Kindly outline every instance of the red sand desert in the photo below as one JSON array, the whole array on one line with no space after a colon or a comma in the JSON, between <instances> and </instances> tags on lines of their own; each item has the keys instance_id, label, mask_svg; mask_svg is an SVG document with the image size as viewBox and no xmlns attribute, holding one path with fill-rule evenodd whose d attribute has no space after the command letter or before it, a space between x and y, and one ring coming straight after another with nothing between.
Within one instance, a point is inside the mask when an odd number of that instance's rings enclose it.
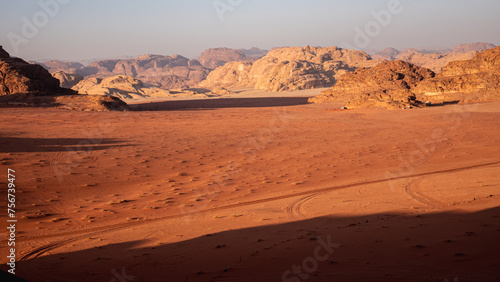
<instances>
[{"instance_id":1,"label":"red sand desert","mask_svg":"<svg viewBox=\"0 0 500 282\"><path fill-rule=\"evenodd\" d=\"M500 102L400 110L361 109L340 111L337 104L306 104L307 98L319 94L315 93L295 97L243 98L161 102L133 106L144 111L112 112L82 112L59 109L6 107L0 109L0 156L2 171L15 170L17 193L17 257L16 274L31 281L410 281L498 281L500 274ZM2 233L2 254L7 252L7 233ZM1 256L2 270L6 270L7 257ZM4 230L7 215L0 213ZM6 178L2 177L1 187L7 186ZM6 189L2 189L2 197L7 198Z\"/></svg>"}]
</instances>

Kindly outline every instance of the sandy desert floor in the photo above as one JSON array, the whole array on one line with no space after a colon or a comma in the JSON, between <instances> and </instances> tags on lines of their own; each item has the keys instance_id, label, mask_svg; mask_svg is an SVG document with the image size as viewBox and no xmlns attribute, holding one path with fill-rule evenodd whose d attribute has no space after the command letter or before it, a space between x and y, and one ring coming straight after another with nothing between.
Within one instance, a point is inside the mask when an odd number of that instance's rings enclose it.
<instances>
[{"instance_id":1,"label":"sandy desert floor","mask_svg":"<svg viewBox=\"0 0 500 282\"><path fill-rule=\"evenodd\" d=\"M7 168L16 170L17 198L17 275L32 281L437 281L500 281L500 103L443 106L414 110L338 110L338 105L308 105L306 96L291 97L255 97L135 104L141 111L119 112L79 112L42 108L0 108L1 198L6 202ZM2 234L0 269L6 270L7 234ZM4 211L0 214L1 228L5 228L7 216Z\"/></svg>"}]
</instances>

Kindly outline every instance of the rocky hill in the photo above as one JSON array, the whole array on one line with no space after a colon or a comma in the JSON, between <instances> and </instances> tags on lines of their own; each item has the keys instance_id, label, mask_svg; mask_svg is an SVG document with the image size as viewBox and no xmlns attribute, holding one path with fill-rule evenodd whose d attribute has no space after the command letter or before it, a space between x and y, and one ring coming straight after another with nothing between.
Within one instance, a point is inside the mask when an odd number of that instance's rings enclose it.
<instances>
[{"instance_id":1,"label":"rocky hill","mask_svg":"<svg viewBox=\"0 0 500 282\"><path fill-rule=\"evenodd\" d=\"M309 102L314 103L320 103L332 101L337 102L349 108L375 107L386 108L406 108L422 106L412 91L420 81L434 77L435 74L431 70L417 66L407 62L397 60L382 63L369 69L365 68L361 68L352 73L349 73L342 76L332 89L326 90L320 95L310 99Z\"/></svg>"},{"instance_id":2,"label":"rocky hill","mask_svg":"<svg viewBox=\"0 0 500 282\"><path fill-rule=\"evenodd\" d=\"M399 55L397 59L404 61L409 62L416 65L430 69L436 72L441 71L444 66L453 61L466 60L473 58L477 52L475 51L464 53L455 53L451 52L442 54L440 53L421 53L419 52L409 53L405 55Z\"/></svg>"},{"instance_id":3,"label":"rocky hill","mask_svg":"<svg viewBox=\"0 0 500 282\"><path fill-rule=\"evenodd\" d=\"M79 69L83 68L84 66L83 64L76 62L64 62L56 60L51 60L53 61L48 61L41 63L37 63L45 68L51 73L53 73L61 71L69 73L74 73Z\"/></svg>"},{"instance_id":4,"label":"rocky hill","mask_svg":"<svg viewBox=\"0 0 500 282\"><path fill-rule=\"evenodd\" d=\"M63 71L59 71L52 73L53 74L51 75L60 81L60 86L64 88L71 88L74 86L84 78L80 75L75 73L69 73Z\"/></svg>"},{"instance_id":5,"label":"rocky hill","mask_svg":"<svg viewBox=\"0 0 500 282\"><path fill-rule=\"evenodd\" d=\"M387 48L371 56L374 59L386 60L391 61L389 60L394 60L398 57L397 56L402 52L394 48Z\"/></svg>"},{"instance_id":6,"label":"rocky hill","mask_svg":"<svg viewBox=\"0 0 500 282\"><path fill-rule=\"evenodd\" d=\"M31 64L19 58L12 58L0 45L0 103L19 106L33 106L56 107L81 110L124 110L127 106L124 102L115 97L78 95L75 91L60 87L60 81L52 76L44 67L36 64Z\"/></svg>"},{"instance_id":7,"label":"rocky hill","mask_svg":"<svg viewBox=\"0 0 500 282\"><path fill-rule=\"evenodd\" d=\"M168 89L178 88L195 85L205 79L210 70L204 67L196 60L190 60L184 57L177 55L172 56L150 55L144 55L135 59L121 60L107 60L95 62L86 67L75 71L79 74L85 77L91 77L104 78L119 75L125 75L134 77L157 87Z\"/></svg>"},{"instance_id":8,"label":"rocky hill","mask_svg":"<svg viewBox=\"0 0 500 282\"><path fill-rule=\"evenodd\" d=\"M251 61L255 61L265 56L269 51L267 50L262 49L255 47L253 47L249 49L238 49L240 50L244 53L246 57L251 59Z\"/></svg>"},{"instance_id":9,"label":"rocky hill","mask_svg":"<svg viewBox=\"0 0 500 282\"><path fill-rule=\"evenodd\" d=\"M202 66L209 69L214 69L220 66L222 66L229 62L236 61L243 61L247 60L247 57L243 51L234 49L226 48L215 48L206 50L202 53L198 59Z\"/></svg>"},{"instance_id":10,"label":"rocky hill","mask_svg":"<svg viewBox=\"0 0 500 282\"><path fill-rule=\"evenodd\" d=\"M324 92L319 96L309 99L313 103L319 103L332 101L337 102L350 108L368 107L401 108L416 107L430 103L460 102L465 103L500 100L500 46L476 54L472 59L452 62L445 66L440 73L436 74L430 70L400 60L385 62L370 69L363 68L351 73L342 76L334 87Z\"/></svg>"},{"instance_id":11,"label":"rocky hill","mask_svg":"<svg viewBox=\"0 0 500 282\"><path fill-rule=\"evenodd\" d=\"M496 47L495 45L488 43L472 43L468 44L462 44L453 49L433 50L411 48L401 52L393 48L387 48L371 56L373 59L392 60L399 60L406 61L419 66L431 69L436 72L439 72L445 66L452 61L467 60L473 58L476 53L482 51Z\"/></svg>"},{"instance_id":12,"label":"rocky hill","mask_svg":"<svg viewBox=\"0 0 500 282\"><path fill-rule=\"evenodd\" d=\"M29 63L19 58L12 58L0 45L0 95L22 94L43 95L53 95L57 93L61 94L71 92L70 90L66 90L61 88L58 80L51 75L46 69L39 65Z\"/></svg>"},{"instance_id":13,"label":"rocky hill","mask_svg":"<svg viewBox=\"0 0 500 282\"><path fill-rule=\"evenodd\" d=\"M464 61L457 61L449 63L445 68L432 79L428 79L420 83L414 90L419 99L440 102L444 101L457 100L464 102L486 101L497 100L500 96L500 47L496 47L476 54L472 59Z\"/></svg>"},{"instance_id":14,"label":"rocky hill","mask_svg":"<svg viewBox=\"0 0 500 282\"><path fill-rule=\"evenodd\" d=\"M198 85L205 88L227 87L232 88L243 87L253 87L257 89L276 92L281 91L289 91L332 86L340 75L351 72L360 67L372 67L381 61L374 60L364 52L333 47L323 48L305 46L307 47L286 47L272 50L267 55L253 63L245 62L232 62L216 69L210 73L206 80Z\"/></svg>"},{"instance_id":15,"label":"rocky hill","mask_svg":"<svg viewBox=\"0 0 500 282\"><path fill-rule=\"evenodd\" d=\"M490 43L478 42L479 43L462 44L457 46L452 52L455 53L467 53L472 51L476 51L479 52L494 48L496 47L496 46Z\"/></svg>"},{"instance_id":16,"label":"rocky hill","mask_svg":"<svg viewBox=\"0 0 500 282\"><path fill-rule=\"evenodd\" d=\"M142 81L130 76L118 75L119 76L108 77L103 79L97 78L87 78L81 81L76 85L72 89L82 94L95 95L102 95L118 97L123 100L160 98L183 97L190 97L207 98L208 96L204 93L199 93L193 90L166 90L143 83Z\"/></svg>"}]
</instances>

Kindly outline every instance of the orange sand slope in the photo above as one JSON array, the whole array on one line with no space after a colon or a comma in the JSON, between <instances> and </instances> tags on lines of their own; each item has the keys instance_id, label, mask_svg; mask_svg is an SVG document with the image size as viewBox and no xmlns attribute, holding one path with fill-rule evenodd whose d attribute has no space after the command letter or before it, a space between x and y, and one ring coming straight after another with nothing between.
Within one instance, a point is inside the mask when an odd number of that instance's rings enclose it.
<instances>
[{"instance_id":1,"label":"orange sand slope","mask_svg":"<svg viewBox=\"0 0 500 282\"><path fill-rule=\"evenodd\" d=\"M158 111L104 112L76 112L54 109L28 108L0 108L0 158L4 174L9 167L16 170L18 212L18 276L35 281L164 281L445 281L497 281L500 277L500 131L500 103L444 106L407 111L370 109L339 111L329 104L303 105L307 98L275 97L212 102L167 102L141 107ZM7 251L5 234L1 246L2 255ZM6 270L6 256L1 256L2 270ZM7 181L2 176L0 185L5 188ZM5 213L1 213L2 224L6 223Z\"/></svg>"}]
</instances>

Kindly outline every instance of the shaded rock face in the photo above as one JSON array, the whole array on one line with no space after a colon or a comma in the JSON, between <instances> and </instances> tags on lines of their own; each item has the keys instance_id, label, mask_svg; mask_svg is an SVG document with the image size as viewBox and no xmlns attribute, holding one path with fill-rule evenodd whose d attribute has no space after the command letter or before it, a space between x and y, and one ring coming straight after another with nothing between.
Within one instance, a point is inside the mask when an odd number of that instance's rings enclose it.
<instances>
[{"instance_id":1,"label":"shaded rock face","mask_svg":"<svg viewBox=\"0 0 500 282\"><path fill-rule=\"evenodd\" d=\"M231 49L227 48L214 48L206 50L202 53L198 59L202 66L209 69L214 69L218 67L222 66L229 62L236 61L243 61L247 59L247 58L244 52L240 50Z\"/></svg>"},{"instance_id":2,"label":"shaded rock face","mask_svg":"<svg viewBox=\"0 0 500 282\"><path fill-rule=\"evenodd\" d=\"M4 50L2 46L0 46L0 58L8 58L10 57L9 53Z\"/></svg>"},{"instance_id":3,"label":"shaded rock face","mask_svg":"<svg viewBox=\"0 0 500 282\"><path fill-rule=\"evenodd\" d=\"M256 89L276 92L281 91L289 91L332 86L340 75L351 72L360 67L370 67L381 61L373 60L365 52L343 49L336 47L320 48L307 46L305 47L288 47L271 50L267 55L251 64L242 62L232 62L213 70L204 82L200 83L200 87L212 88L221 87L252 87Z\"/></svg>"},{"instance_id":4,"label":"shaded rock face","mask_svg":"<svg viewBox=\"0 0 500 282\"><path fill-rule=\"evenodd\" d=\"M63 88L70 88L74 86L82 80L84 79L81 75L74 73L68 73L61 71L57 71L59 72L55 72L51 75L60 81L60 86Z\"/></svg>"},{"instance_id":5,"label":"shaded rock face","mask_svg":"<svg viewBox=\"0 0 500 282\"><path fill-rule=\"evenodd\" d=\"M422 99L439 102L453 100L460 100L464 102L484 101L497 100L500 96L500 47L496 47L476 54L472 59L464 61L457 61L449 63L435 78L426 80L419 84L415 89L415 93Z\"/></svg>"},{"instance_id":6,"label":"shaded rock face","mask_svg":"<svg viewBox=\"0 0 500 282\"><path fill-rule=\"evenodd\" d=\"M39 65L29 63L19 58L13 58L8 55L8 53L1 49L2 58L0 58L0 95L23 94L46 95L52 95L65 93L74 94L71 90L61 88L59 81L51 75L46 69Z\"/></svg>"},{"instance_id":7,"label":"shaded rock face","mask_svg":"<svg viewBox=\"0 0 500 282\"><path fill-rule=\"evenodd\" d=\"M376 107L393 109L398 108L417 107L423 105L417 99L412 91L417 85L421 81L435 76L434 72L428 69L416 66L410 63L397 60L382 63L370 69L364 68L358 69L353 73L349 73L342 76L332 89L326 90L320 95L310 99L309 102L318 103L333 101L341 104L350 108Z\"/></svg>"},{"instance_id":8,"label":"shaded rock face","mask_svg":"<svg viewBox=\"0 0 500 282\"><path fill-rule=\"evenodd\" d=\"M178 88L186 86L194 86L206 78L210 70L203 67L197 60L190 60L184 57L177 55L172 56L150 55L144 55L135 59L125 60L107 60L95 62L86 67L75 71L79 74L85 77L97 77L104 78L119 75L124 75L134 77L142 81L165 89Z\"/></svg>"}]
</instances>

